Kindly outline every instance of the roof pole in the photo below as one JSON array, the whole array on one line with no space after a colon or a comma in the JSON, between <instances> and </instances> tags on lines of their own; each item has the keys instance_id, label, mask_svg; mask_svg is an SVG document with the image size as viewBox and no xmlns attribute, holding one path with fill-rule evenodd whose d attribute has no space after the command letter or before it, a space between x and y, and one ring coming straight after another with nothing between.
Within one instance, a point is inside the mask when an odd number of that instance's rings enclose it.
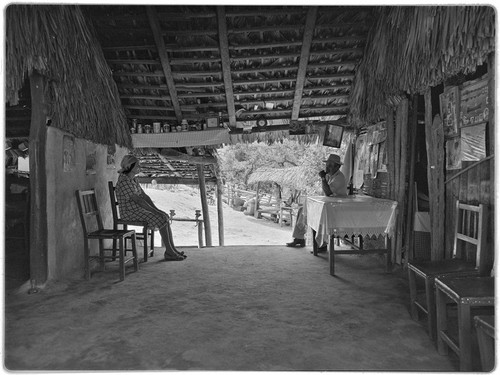
<instances>
[{"instance_id":1,"label":"roof pole","mask_svg":"<svg viewBox=\"0 0 500 375\"><path fill-rule=\"evenodd\" d=\"M206 189L205 179L204 172L202 164L198 164L197 167L198 177L199 181L200 193L202 207L202 211L205 228L205 238L206 246L208 247L212 246L211 230L209 214L208 207Z\"/></svg>"}]
</instances>

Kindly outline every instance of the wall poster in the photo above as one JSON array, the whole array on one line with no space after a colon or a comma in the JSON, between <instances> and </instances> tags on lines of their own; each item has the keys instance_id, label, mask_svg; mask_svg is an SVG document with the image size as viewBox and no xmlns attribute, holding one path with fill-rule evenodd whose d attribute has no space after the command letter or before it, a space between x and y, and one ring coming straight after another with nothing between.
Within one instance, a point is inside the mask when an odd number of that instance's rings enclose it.
<instances>
[{"instance_id":1,"label":"wall poster","mask_svg":"<svg viewBox=\"0 0 500 375\"><path fill-rule=\"evenodd\" d=\"M460 148L461 144L460 137L455 137L446 140L446 170L450 170L461 169L462 165L461 160L461 150Z\"/></svg>"},{"instance_id":2,"label":"wall poster","mask_svg":"<svg viewBox=\"0 0 500 375\"><path fill-rule=\"evenodd\" d=\"M70 172L74 170L76 165L75 152L74 137L67 135L63 135L63 153L62 157L63 165L63 172Z\"/></svg>"},{"instance_id":3,"label":"wall poster","mask_svg":"<svg viewBox=\"0 0 500 375\"><path fill-rule=\"evenodd\" d=\"M484 78L464 83L461 90L460 97L460 126L463 127L489 121L489 110L488 106L489 102L488 85L488 80Z\"/></svg>"},{"instance_id":4,"label":"wall poster","mask_svg":"<svg viewBox=\"0 0 500 375\"><path fill-rule=\"evenodd\" d=\"M461 151L462 157L460 158L464 161L477 161L482 159L486 157L486 141L485 137L486 127L486 123L465 127L461 128Z\"/></svg>"},{"instance_id":5,"label":"wall poster","mask_svg":"<svg viewBox=\"0 0 500 375\"><path fill-rule=\"evenodd\" d=\"M458 135L458 124L460 112L459 90L457 86L450 86L445 88L443 93L439 95L440 103L440 110L443 121L444 133L445 137L452 137Z\"/></svg>"}]
</instances>

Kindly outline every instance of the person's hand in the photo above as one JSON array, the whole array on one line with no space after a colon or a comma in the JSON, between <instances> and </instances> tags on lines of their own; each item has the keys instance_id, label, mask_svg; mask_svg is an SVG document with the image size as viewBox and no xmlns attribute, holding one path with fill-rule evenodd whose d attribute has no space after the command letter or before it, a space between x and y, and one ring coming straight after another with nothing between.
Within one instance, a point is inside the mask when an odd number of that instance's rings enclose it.
<instances>
[{"instance_id":1,"label":"person's hand","mask_svg":"<svg viewBox=\"0 0 500 375\"><path fill-rule=\"evenodd\" d=\"M324 178L326 176L326 172L323 170L322 170L319 172L319 176L322 178Z\"/></svg>"},{"instance_id":2,"label":"person's hand","mask_svg":"<svg viewBox=\"0 0 500 375\"><path fill-rule=\"evenodd\" d=\"M169 220L169 216L166 212L159 210L157 210L158 214L166 218L166 220Z\"/></svg>"}]
</instances>

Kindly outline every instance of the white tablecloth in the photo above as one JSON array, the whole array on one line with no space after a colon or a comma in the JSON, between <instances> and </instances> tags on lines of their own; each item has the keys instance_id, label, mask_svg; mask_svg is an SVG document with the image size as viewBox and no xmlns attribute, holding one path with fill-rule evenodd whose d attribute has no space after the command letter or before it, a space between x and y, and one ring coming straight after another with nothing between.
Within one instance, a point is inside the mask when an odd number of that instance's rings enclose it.
<instances>
[{"instance_id":1,"label":"white tablecloth","mask_svg":"<svg viewBox=\"0 0 500 375\"><path fill-rule=\"evenodd\" d=\"M337 198L321 196L313 196L307 197L306 206L307 224L316 231L316 238L318 243L323 243L328 241L328 236L333 235L339 236L364 235L369 235L388 234L393 236L397 213L397 202L392 200L382 199L366 196L349 196L345 198Z\"/></svg>"}]
</instances>

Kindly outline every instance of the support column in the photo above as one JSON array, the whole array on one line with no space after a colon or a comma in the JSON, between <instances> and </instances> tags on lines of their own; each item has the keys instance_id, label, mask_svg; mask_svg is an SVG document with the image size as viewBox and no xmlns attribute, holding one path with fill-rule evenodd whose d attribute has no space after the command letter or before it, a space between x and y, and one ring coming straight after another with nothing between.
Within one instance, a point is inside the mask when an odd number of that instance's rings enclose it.
<instances>
[{"instance_id":1,"label":"support column","mask_svg":"<svg viewBox=\"0 0 500 375\"><path fill-rule=\"evenodd\" d=\"M205 177L204 175L203 164L198 164L197 167L198 178L199 180L200 193L202 208L203 217L205 228L205 242L207 247L213 246L212 245L211 230L209 214L208 207L206 190Z\"/></svg>"},{"instance_id":2,"label":"support column","mask_svg":"<svg viewBox=\"0 0 500 375\"><path fill-rule=\"evenodd\" d=\"M30 277L33 287L46 281L48 276L48 234L47 211L47 186L46 169L47 107L44 94L45 88L45 81L44 77L34 71L30 77L31 101L32 105L29 144L30 195Z\"/></svg>"}]
</instances>

